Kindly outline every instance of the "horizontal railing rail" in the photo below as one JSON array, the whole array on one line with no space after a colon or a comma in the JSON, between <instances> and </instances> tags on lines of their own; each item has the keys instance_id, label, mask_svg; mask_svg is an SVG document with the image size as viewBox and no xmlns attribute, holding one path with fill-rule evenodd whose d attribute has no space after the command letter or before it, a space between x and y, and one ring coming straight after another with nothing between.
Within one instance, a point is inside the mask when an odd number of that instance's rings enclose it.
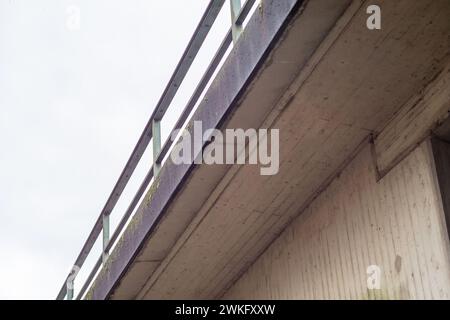
<instances>
[{"instance_id":1,"label":"horizontal railing rail","mask_svg":"<svg viewBox=\"0 0 450 320\"><path fill-rule=\"evenodd\" d=\"M57 296L58 300L73 299L74 293L73 286L77 271L82 267L99 237L103 235L102 252L77 295L77 299L82 299L101 267L106 261L110 252L154 177L158 175L159 170L173 143L171 137L174 132L183 127L231 44L236 41L242 31L243 23L257 0L248 0L241 6L240 0L230 0L232 24L230 28L178 119L161 149L161 121L171 104L176 94L221 10L225 0L211 0L208 5L166 87L140 137L117 181L107 201L95 223L75 262L72 270L66 278ZM110 236L109 218L143 155L152 140L153 150L153 163L124 214L118 224L113 234Z\"/></svg>"}]
</instances>

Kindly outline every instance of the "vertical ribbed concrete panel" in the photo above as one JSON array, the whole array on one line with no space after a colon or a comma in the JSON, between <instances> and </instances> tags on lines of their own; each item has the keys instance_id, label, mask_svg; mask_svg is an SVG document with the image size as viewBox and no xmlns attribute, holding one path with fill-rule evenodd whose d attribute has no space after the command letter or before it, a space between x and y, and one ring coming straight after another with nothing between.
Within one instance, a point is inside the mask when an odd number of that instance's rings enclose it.
<instances>
[{"instance_id":1,"label":"vertical ribbed concrete panel","mask_svg":"<svg viewBox=\"0 0 450 320\"><path fill-rule=\"evenodd\" d=\"M230 289L225 295L225 299L438 299L450 299L450 259L448 249L448 237L430 144L427 140L378 182L370 145L366 146L347 167L326 189L280 236ZM373 264L380 268L380 289L370 290L367 284L367 268Z\"/></svg>"}]
</instances>

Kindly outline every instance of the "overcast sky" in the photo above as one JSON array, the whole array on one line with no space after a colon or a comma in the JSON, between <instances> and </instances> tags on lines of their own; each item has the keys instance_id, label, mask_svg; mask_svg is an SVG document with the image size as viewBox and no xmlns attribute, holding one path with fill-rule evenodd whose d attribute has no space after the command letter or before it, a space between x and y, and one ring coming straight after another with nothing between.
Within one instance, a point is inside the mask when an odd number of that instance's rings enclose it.
<instances>
[{"instance_id":1,"label":"overcast sky","mask_svg":"<svg viewBox=\"0 0 450 320\"><path fill-rule=\"evenodd\" d=\"M195 28L207 4L207 0L179 0L163 1L141 0L0 0L0 270L0 299L54 299L102 208ZM229 26L229 8L225 5L205 46L169 112L169 119L176 118L177 111L183 106ZM140 168L114 214L114 220L118 220L148 166ZM76 18L77 10L80 18L78 25Z\"/></svg>"}]
</instances>

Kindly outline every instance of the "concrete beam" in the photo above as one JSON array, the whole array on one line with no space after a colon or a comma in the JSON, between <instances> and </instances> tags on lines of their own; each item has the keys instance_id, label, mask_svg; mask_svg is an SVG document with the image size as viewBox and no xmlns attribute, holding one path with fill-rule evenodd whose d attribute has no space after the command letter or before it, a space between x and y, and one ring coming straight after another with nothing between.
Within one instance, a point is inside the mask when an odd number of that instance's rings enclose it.
<instances>
[{"instance_id":1,"label":"concrete beam","mask_svg":"<svg viewBox=\"0 0 450 320\"><path fill-rule=\"evenodd\" d=\"M289 21L299 8L303 1L297 0L273 0L271 1L264 1L262 10L250 20L235 47L225 62L217 77L208 90L193 119L202 121L204 129L218 127L225 117L233 108L269 54L271 49L276 43ZM102 270L85 297L89 299L107 299L135 258L145 241L154 229L164 213L167 207L185 182L190 172L194 169L195 165L175 165L168 160L162 168L160 173L149 193L111 255L106 266Z\"/></svg>"}]
</instances>

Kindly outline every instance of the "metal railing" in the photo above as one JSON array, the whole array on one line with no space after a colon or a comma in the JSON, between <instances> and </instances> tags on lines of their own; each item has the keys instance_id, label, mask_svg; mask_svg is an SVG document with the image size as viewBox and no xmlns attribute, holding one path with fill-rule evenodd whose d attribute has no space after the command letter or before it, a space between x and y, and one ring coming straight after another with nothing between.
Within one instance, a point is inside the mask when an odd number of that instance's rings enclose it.
<instances>
[{"instance_id":1,"label":"metal railing","mask_svg":"<svg viewBox=\"0 0 450 320\"><path fill-rule=\"evenodd\" d=\"M170 138L172 133L183 127L192 111L231 44L237 41L242 31L244 21L255 4L256 0L248 0L241 6L241 0L230 0L231 16L232 22L230 28L186 105L163 146L161 148L161 122L180 86L224 4L225 0L211 0L208 5L198 25L164 91L142 133L136 145L110 195L74 264L74 267L67 277L58 294L57 300L67 299L72 300L74 296L74 291L73 287L76 274L74 272L82 267L101 233L103 240L102 253L98 259L77 296L77 300L82 298L102 265L106 262L108 255L128 221L153 178L157 176L165 157L174 142ZM114 232L110 237L110 216L149 144L152 140L153 150L153 163Z\"/></svg>"}]
</instances>

